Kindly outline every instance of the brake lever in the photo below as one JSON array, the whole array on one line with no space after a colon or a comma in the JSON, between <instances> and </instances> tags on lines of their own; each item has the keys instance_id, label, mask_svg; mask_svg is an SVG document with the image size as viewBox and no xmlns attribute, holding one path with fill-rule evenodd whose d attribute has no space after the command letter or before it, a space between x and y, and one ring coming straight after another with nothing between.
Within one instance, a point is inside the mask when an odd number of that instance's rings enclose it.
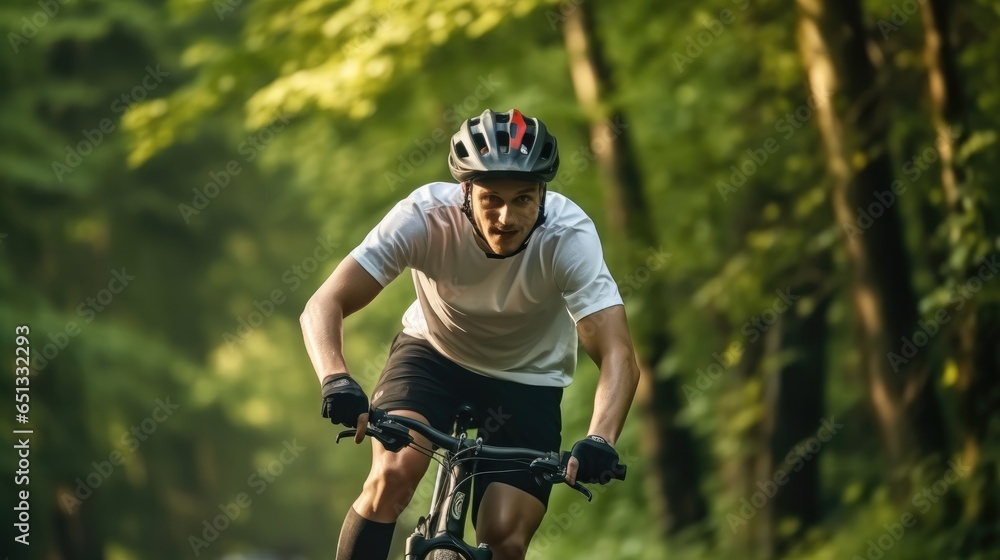
<instances>
[{"instance_id":1,"label":"brake lever","mask_svg":"<svg viewBox=\"0 0 1000 560\"><path fill-rule=\"evenodd\" d=\"M565 480L565 470L558 473L547 473L542 476L551 483L565 483L573 489L581 493L587 498L588 502L592 501L593 496L589 489L580 482L578 480L571 485Z\"/></svg>"},{"instance_id":2,"label":"brake lever","mask_svg":"<svg viewBox=\"0 0 1000 560\"><path fill-rule=\"evenodd\" d=\"M356 436L357 430L355 429L349 429L339 433L336 438L336 444L343 438L348 437L352 437L352 438Z\"/></svg>"},{"instance_id":3,"label":"brake lever","mask_svg":"<svg viewBox=\"0 0 1000 560\"><path fill-rule=\"evenodd\" d=\"M572 486L573 489L576 490L582 494L587 498L588 502L591 502L593 495L583 484L579 482L575 482Z\"/></svg>"},{"instance_id":4,"label":"brake lever","mask_svg":"<svg viewBox=\"0 0 1000 560\"><path fill-rule=\"evenodd\" d=\"M536 480L541 484L540 478L548 482L553 484L562 483L566 483L565 475L568 465L568 461L571 455L569 453L563 452L558 460L558 465L553 465L558 469L553 472L548 472L542 473L540 477L536 475ZM577 480L573 485L566 484L582 494L587 498L588 502L592 502L593 494L581 483ZM533 462L534 465L545 460L540 459Z\"/></svg>"},{"instance_id":5,"label":"brake lever","mask_svg":"<svg viewBox=\"0 0 1000 560\"><path fill-rule=\"evenodd\" d=\"M574 484L570 485L566 482L565 477L566 471L568 468L568 462L571 455L568 453L564 452L561 458L562 475L561 482L565 483L575 490L581 493L587 498L588 502L592 502L593 495L590 490L579 481L575 481Z\"/></svg>"},{"instance_id":6,"label":"brake lever","mask_svg":"<svg viewBox=\"0 0 1000 560\"><path fill-rule=\"evenodd\" d=\"M356 444L360 444L363 440L367 432L369 413L364 413L358 416L357 425L358 427L342 431L338 434L335 443L339 443L340 440L345 437L353 437Z\"/></svg>"}]
</instances>

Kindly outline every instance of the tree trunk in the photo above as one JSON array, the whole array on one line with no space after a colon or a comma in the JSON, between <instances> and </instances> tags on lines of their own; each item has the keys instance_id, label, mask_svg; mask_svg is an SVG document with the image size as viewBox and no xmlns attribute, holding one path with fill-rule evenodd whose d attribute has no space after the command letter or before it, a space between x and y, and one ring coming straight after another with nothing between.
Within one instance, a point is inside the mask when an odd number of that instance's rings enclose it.
<instances>
[{"instance_id":1,"label":"tree trunk","mask_svg":"<svg viewBox=\"0 0 1000 560\"><path fill-rule=\"evenodd\" d=\"M53 492L47 496L55 505L51 513L51 543L31 543L35 546L48 547L47 556L61 560L103 560L106 532L103 521L112 498L108 496L110 485L103 481L95 486L88 475L80 472L81 462L78 458L94 454L100 446L94 445L86 429L87 410L82 399L75 397L85 393L82 373L76 366L64 365L53 361L42 371L37 371L32 375L40 381L37 395L40 401L59 411L61 422L58 429L46 434L52 443L40 449L40 463L52 467ZM63 354L60 359L72 360L72 354ZM61 380L57 390L55 379ZM91 468L91 463L86 463L85 468Z\"/></svg>"},{"instance_id":2,"label":"tree trunk","mask_svg":"<svg viewBox=\"0 0 1000 560\"><path fill-rule=\"evenodd\" d=\"M917 331L917 298L910 279L911 267L903 240L898 204L883 203L895 176L886 147L886 113L880 107L881 88L869 53L858 0L798 0L798 41L812 96L825 101L817 105L816 118L826 148L828 167L833 179L832 196L835 218L847 231L844 247L850 272L850 296L855 314L862 369L890 465L890 485L895 499L902 501L909 497L909 473L919 462L931 460L932 471L940 468L947 456L946 434L926 351L920 349L932 334ZM867 221L867 226L854 217L857 209L880 209L881 215Z\"/></svg>"},{"instance_id":3,"label":"tree trunk","mask_svg":"<svg viewBox=\"0 0 1000 560\"><path fill-rule=\"evenodd\" d=\"M962 423L962 461L973 469L975 491L970 492L965 515L985 527L996 527L1000 522L1000 502L997 498L998 483L995 460L981 458L980 447L988 435L990 422L1000 405L1000 355L996 341L1000 339L1000 305L993 303L981 304L973 298L960 315L951 337L951 353L958 372L957 386L960 394L960 416ZM956 47L952 42L950 4L941 0L931 0L921 6L924 25L924 60L927 70L933 123L937 132L936 142L941 164L941 179L949 221L947 247L953 251L961 249L961 245L970 243L969 239L994 239L998 232L989 222L974 218L989 211L975 197L963 192L966 174L962 163L956 161L955 152L968 136L966 106L962 84L958 71ZM956 268L953 278L959 286L978 274L978 262L966 262Z\"/></svg>"},{"instance_id":4,"label":"tree trunk","mask_svg":"<svg viewBox=\"0 0 1000 560\"><path fill-rule=\"evenodd\" d=\"M826 313L830 300L830 295L820 294L814 286L795 289L796 293L810 294L819 301L810 309L792 309L781 315L766 333L763 342L749 347L740 364L740 372L746 384L757 380L763 388L761 395L747 394L752 401L742 404L741 408L761 406L761 420L741 436L750 450L733 469L739 471L737 487L742 488L741 512L752 505L756 513L744 524L727 514L727 522L736 534L742 548L752 552L755 557L766 559L779 557L787 553L790 545L820 520L820 483L819 456L825 444L817 435L827 436L827 432L819 432L824 420L836 422L825 414L826 343L827 337Z\"/></svg>"},{"instance_id":5,"label":"tree trunk","mask_svg":"<svg viewBox=\"0 0 1000 560\"><path fill-rule=\"evenodd\" d=\"M773 518L770 536L773 542L773 556L785 555L791 542L820 521L820 460L813 447L815 438L825 447L825 443L819 437L823 419L835 424L836 419L827 417L825 410L827 315L830 296L820 296L815 306L807 310L795 309L781 316L781 351L791 353L790 361L782 365L776 375L769 378L769 391L776 404L769 432L772 463L771 474L781 471L787 475L788 482L779 486L773 502ZM786 533L783 528L787 520L794 528Z\"/></svg>"},{"instance_id":6,"label":"tree trunk","mask_svg":"<svg viewBox=\"0 0 1000 560\"><path fill-rule=\"evenodd\" d=\"M1000 305L993 303L978 307L973 375L960 386L963 413L965 462L972 467L973 483L966 509L966 518L975 521L985 530L981 532L980 541L967 543L973 550L996 547L998 537L996 529L1000 524L1000 483L997 472L997 461L995 457L987 458L979 453L980 446L990 435L990 427L1000 410L1000 347L997 342L1000 338Z\"/></svg>"},{"instance_id":7,"label":"tree trunk","mask_svg":"<svg viewBox=\"0 0 1000 560\"><path fill-rule=\"evenodd\" d=\"M642 287L643 304L632 321L638 360L642 374L638 393L654 462L651 469L658 499L653 499L654 509L659 509L662 533L669 534L702 521L707 513L707 505L700 489L700 479L694 438L687 428L678 424L676 417L680 411L679 384L676 378L663 378L656 375L656 366L669 348L671 338L667 330L663 282L655 273ZM660 247L644 198L644 190L627 131L618 125L623 122L621 112L606 110L602 100L612 88L610 77L593 25L590 3L582 3L565 17L564 32L572 79L577 97L590 119L591 146L602 173L609 198L609 216L616 235L626 247L642 246L641 252L630 251L631 263L641 262L646 247Z\"/></svg>"},{"instance_id":8,"label":"tree trunk","mask_svg":"<svg viewBox=\"0 0 1000 560\"><path fill-rule=\"evenodd\" d=\"M59 560L100 560L104 558L103 545L98 521L100 512L97 503L85 502L71 512L60 506L53 509L53 542L48 553ZM73 483L63 483L57 490L55 498L58 503L71 503L75 499Z\"/></svg>"},{"instance_id":9,"label":"tree trunk","mask_svg":"<svg viewBox=\"0 0 1000 560\"><path fill-rule=\"evenodd\" d=\"M959 186L965 175L955 161L955 146L968 135L961 123L965 108L953 43L950 39L948 3L938 0L921 3L923 17L925 46L924 59L928 74L933 123L937 134L935 140L941 164L942 185L945 201L951 211L958 210L960 199ZM957 242L958 231L953 230L948 234L952 242Z\"/></svg>"}]
</instances>

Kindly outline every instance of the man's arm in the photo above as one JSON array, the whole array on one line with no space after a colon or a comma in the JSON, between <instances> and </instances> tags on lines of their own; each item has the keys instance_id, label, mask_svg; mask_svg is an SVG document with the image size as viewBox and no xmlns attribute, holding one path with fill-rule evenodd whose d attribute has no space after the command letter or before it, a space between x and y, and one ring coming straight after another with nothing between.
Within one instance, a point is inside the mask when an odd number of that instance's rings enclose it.
<instances>
[{"instance_id":1,"label":"man's arm","mask_svg":"<svg viewBox=\"0 0 1000 560\"><path fill-rule=\"evenodd\" d=\"M588 434L601 436L614 446L620 434L639 381L639 372L623 305L615 305L587 316L578 322L577 327L579 338L584 349L597 365L600 371L593 412Z\"/></svg>"},{"instance_id":2,"label":"man's arm","mask_svg":"<svg viewBox=\"0 0 1000 560\"><path fill-rule=\"evenodd\" d=\"M307 351L320 382L328 375L348 372L343 353L343 319L366 306L380 293L382 287L350 254L342 261L331 275L311 297L300 317L300 322Z\"/></svg>"},{"instance_id":3,"label":"man's arm","mask_svg":"<svg viewBox=\"0 0 1000 560\"><path fill-rule=\"evenodd\" d=\"M598 366L600 371L591 423L587 435L596 435L605 439L610 445L614 446L620 434L639 381L639 370L635 357L626 317L624 306L616 305L592 314L580 320L577 325L579 338L585 350ZM570 459L567 470L567 481L571 484L575 482L579 464L575 457Z\"/></svg>"}]
</instances>

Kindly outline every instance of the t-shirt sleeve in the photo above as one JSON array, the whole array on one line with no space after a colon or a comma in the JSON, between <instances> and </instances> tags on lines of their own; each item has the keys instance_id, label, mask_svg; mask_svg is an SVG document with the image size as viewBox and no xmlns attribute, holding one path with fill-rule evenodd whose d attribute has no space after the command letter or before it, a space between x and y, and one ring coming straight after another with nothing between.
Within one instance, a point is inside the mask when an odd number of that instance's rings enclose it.
<instances>
[{"instance_id":1,"label":"t-shirt sleeve","mask_svg":"<svg viewBox=\"0 0 1000 560\"><path fill-rule=\"evenodd\" d=\"M576 323L591 314L609 307L623 303L617 286L604 261L602 245L593 223L587 219L566 230L562 234L556 249L554 262L555 270L554 277L564 299L569 313Z\"/></svg>"},{"instance_id":2,"label":"t-shirt sleeve","mask_svg":"<svg viewBox=\"0 0 1000 560\"><path fill-rule=\"evenodd\" d=\"M425 253L429 233L425 214L412 196L397 203L380 222L351 253L352 257L384 287L401 274L406 267L419 268L418 264Z\"/></svg>"}]
</instances>

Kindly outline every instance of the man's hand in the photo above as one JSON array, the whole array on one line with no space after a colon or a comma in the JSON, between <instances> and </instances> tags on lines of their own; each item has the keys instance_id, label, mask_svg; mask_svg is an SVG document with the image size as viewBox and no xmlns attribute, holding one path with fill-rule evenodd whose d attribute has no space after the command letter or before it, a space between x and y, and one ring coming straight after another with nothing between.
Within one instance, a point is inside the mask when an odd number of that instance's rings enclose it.
<instances>
[{"instance_id":1,"label":"man's hand","mask_svg":"<svg viewBox=\"0 0 1000 560\"><path fill-rule=\"evenodd\" d=\"M572 450L572 456L567 466L566 482L571 485L575 483L577 479L584 483L592 484L596 483L607 484L611 479L616 478L619 470L619 455L605 439L596 435L590 435L575 444Z\"/></svg>"},{"instance_id":2,"label":"man's hand","mask_svg":"<svg viewBox=\"0 0 1000 560\"><path fill-rule=\"evenodd\" d=\"M323 387L322 416L329 419L334 424L342 424L352 428L356 427L359 415L368 412L369 407L368 398L358 383L347 373L329 375L323 379Z\"/></svg>"}]
</instances>

